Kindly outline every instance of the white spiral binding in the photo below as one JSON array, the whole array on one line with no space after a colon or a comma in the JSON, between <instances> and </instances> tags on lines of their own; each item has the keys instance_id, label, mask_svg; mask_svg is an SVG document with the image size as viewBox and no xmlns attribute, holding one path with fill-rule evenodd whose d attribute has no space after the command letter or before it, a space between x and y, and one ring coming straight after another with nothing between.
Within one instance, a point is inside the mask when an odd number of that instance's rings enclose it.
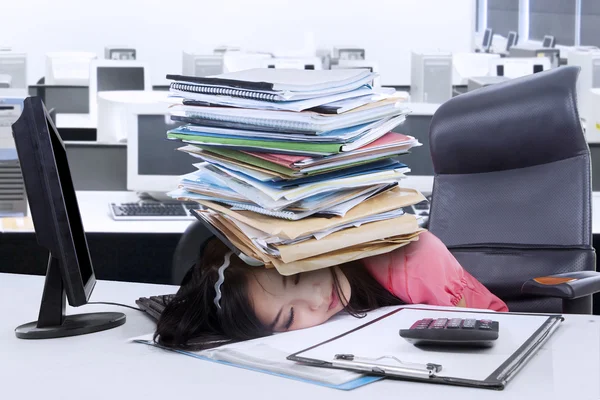
<instances>
[{"instance_id":1,"label":"white spiral binding","mask_svg":"<svg viewBox=\"0 0 600 400\"><path fill-rule=\"evenodd\" d=\"M255 92L241 89L237 89L209 86L202 86L175 82L171 84L171 89L186 92L206 94L217 95L223 95L233 97L245 98L269 101L277 101L277 95L269 93Z\"/></svg>"},{"instance_id":2,"label":"white spiral binding","mask_svg":"<svg viewBox=\"0 0 600 400\"><path fill-rule=\"evenodd\" d=\"M229 267L230 263L230 259L233 252L228 252L225 256L224 263L219 267L218 272L219 277L217 281L214 286L216 294L214 299L214 303L219 310L221 309L220 300L222 296L221 287L224 281L224 273L225 269Z\"/></svg>"}]
</instances>

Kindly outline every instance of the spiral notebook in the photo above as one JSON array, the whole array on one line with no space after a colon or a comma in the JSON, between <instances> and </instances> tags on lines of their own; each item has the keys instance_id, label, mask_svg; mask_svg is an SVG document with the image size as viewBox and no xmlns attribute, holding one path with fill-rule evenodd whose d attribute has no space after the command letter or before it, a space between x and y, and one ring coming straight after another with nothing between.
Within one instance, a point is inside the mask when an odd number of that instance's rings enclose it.
<instances>
[{"instance_id":1,"label":"spiral notebook","mask_svg":"<svg viewBox=\"0 0 600 400\"><path fill-rule=\"evenodd\" d=\"M175 117L189 118L195 124L212 126L211 122L228 123L236 124L236 128L254 127L263 130L267 128L303 133L308 132L326 132L371 122L386 118L408 114L408 110L396 99L392 98L372 103L342 114L330 114L326 115L313 112L298 112L248 109L225 107L209 107L174 105L170 107L170 114Z\"/></svg>"},{"instance_id":2,"label":"spiral notebook","mask_svg":"<svg viewBox=\"0 0 600 400\"><path fill-rule=\"evenodd\" d=\"M199 93L213 95L218 95L266 101L286 101L307 99L352 91L370 83L378 75L366 70L358 69L321 70L277 69L257 68L218 75L210 77L196 77L177 75L167 75L167 79L176 81L171 84L171 90L180 92Z\"/></svg>"}]
</instances>

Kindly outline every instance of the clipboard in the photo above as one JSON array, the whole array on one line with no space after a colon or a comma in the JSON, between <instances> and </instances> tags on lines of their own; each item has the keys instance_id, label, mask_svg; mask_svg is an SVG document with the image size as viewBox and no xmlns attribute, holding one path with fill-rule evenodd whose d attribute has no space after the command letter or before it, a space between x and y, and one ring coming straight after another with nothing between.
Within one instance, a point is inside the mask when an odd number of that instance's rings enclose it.
<instances>
[{"instance_id":1,"label":"clipboard","mask_svg":"<svg viewBox=\"0 0 600 400\"><path fill-rule=\"evenodd\" d=\"M399 308L376 319L337 336L288 356L287 359L298 363L317 367L343 369L386 378L496 390L503 390L508 384L558 328L564 319L561 315L527 314L462 311L446 311ZM413 322L422 318L454 318L452 317L500 320L500 336L497 343L490 349L465 349L417 348L399 336L398 330L408 328L406 321ZM470 362L474 363L470 371L463 367ZM447 362L454 363L454 367L447 371ZM403 317L402 312L411 314ZM384 336L374 337L377 333ZM379 354L367 354L375 351ZM502 344L503 335L506 341Z\"/></svg>"}]
</instances>

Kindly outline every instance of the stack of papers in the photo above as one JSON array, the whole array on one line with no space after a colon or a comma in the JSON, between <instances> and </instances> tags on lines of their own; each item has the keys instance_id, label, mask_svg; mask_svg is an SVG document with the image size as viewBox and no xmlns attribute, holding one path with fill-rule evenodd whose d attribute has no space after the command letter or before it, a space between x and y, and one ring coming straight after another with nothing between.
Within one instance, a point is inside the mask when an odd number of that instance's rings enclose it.
<instances>
[{"instance_id":1,"label":"stack of papers","mask_svg":"<svg viewBox=\"0 0 600 400\"><path fill-rule=\"evenodd\" d=\"M182 177L179 188L170 193L172 198L198 202L203 206L195 214L248 260L275 268L284 275L323 268L390 251L417 239L421 230L414 215L404 213L403 208L424 200L423 196L414 190L402 189L398 184L410 169L397 158L419 144L415 138L391 131L403 122L408 111L394 93L376 92L370 85L376 74L362 70L318 70L255 69L205 78L168 75L173 81L170 92L171 118L185 124L166 133L169 139L182 142L181 150L197 159L196 170Z\"/></svg>"}]
</instances>

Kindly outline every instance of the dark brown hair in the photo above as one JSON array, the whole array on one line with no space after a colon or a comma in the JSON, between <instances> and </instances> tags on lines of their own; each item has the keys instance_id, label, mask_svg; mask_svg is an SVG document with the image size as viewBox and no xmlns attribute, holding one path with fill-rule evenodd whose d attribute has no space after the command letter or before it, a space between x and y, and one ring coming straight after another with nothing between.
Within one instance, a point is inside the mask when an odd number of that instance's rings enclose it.
<instances>
[{"instance_id":1,"label":"dark brown hair","mask_svg":"<svg viewBox=\"0 0 600 400\"><path fill-rule=\"evenodd\" d=\"M254 313L248 294L248 281L253 278L253 272L257 267L249 267L235 255L231 256L230 266L224 270L225 282L222 288L221 311L214 305L215 291L214 285L218 278L218 269L222 264L229 249L219 240L213 238L206 244L198 261L185 276L177 293L161 314L154 337L155 342L162 346L179 349L200 350L211 348L226 344L271 335L272 331L261 323ZM332 268L332 274L337 292L344 305L347 312L356 317L363 317L366 312L385 306L403 304L399 299L390 293L375 280L359 262L350 262L339 267L350 282L351 290L350 302L343 298L338 279Z\"/></svg>"}]
</instances>

